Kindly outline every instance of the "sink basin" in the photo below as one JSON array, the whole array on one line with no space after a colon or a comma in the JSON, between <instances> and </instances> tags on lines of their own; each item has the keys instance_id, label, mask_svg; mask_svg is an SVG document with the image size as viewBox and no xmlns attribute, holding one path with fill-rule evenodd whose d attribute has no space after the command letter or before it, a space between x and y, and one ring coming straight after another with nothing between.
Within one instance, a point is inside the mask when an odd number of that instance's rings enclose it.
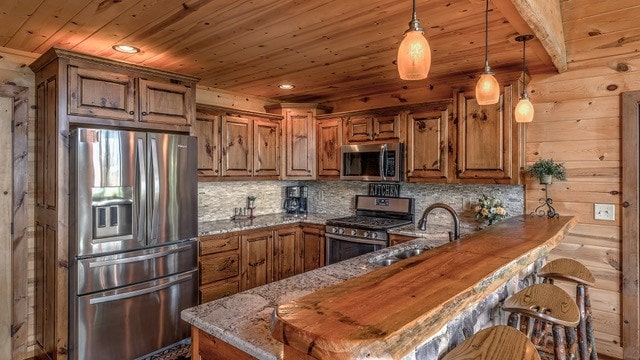
<instances>
[{"instance_id":1,"label":"sink basin","mask_svg":"<svg viewBox=\"0 0 640 360\"><path fill-rule=\"evenodd\" d=\"M420 254L427 250L428 249L409 249L411 250L406 250L394 256L401 259L406 259Z\"/></svg>"},{"instance_id":2,"label":"sink basin","mask_svg":"<svg viewBox=\"0 0 640 360\"><path fill-rule=\"evenodd\" d=\"M388 266L399 261L399 259L394 257L390 257L388 258L382 259L375 262L383 266Z\"/></svg>"},{"instance_id":3,"label":"sink basin","mask_svg":"<svg viewBox=\"0 0 640 360\"><path fill-rule=\"evenodd\" d=\"M388 266L397 262L401 260L409 258L420 254L428 250L428 248L420 248L416 249L411 249L405 250L397 254L389 256L385 258L375 261L375 263L384 266Z\"/></svg>"}]
</instances>

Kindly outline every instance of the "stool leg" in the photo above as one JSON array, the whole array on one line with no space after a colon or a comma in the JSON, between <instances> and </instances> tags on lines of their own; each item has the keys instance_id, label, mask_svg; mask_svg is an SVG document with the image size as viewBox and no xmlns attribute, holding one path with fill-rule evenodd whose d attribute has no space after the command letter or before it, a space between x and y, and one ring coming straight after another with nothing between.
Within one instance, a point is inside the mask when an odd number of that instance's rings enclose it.
<instances>
[{"instance_id":1,"label":"stool leg","mask_svg":"<svg viewBox=\"0 0 640 360\"><path fill-rule=\"evenodd\" d=\"M530 338L532 343L537 346L541 346L544 340L545 332L545 325L543 321L535 319L532 334Z\"/></svg>"},{"instance_id":2,"label":"stool leg","mask_svg":"<svg viewBox=\"0 0 640 360\"><path fill-rule=\"evenodd\" d=\"M567 359L576 359L578 343L577 340L577 333L575 328L573 327L567 327L566 326L565 331L567 346Z\"/></svg>"},{"instance_id":3,"label":"stool leg","mask_svg":"<svg viewBox=\"0 0 640 360\"><path fill-rule=\"evenodd\" d=\"M553 325L554 347L555 360L566 360L566 346L564 336L564 330L563 326L559 325Z\"/></svg>"},{"instance_id":4,"label":"stool leg","mask_svg":"<svg viewBox=\"0 0 640 360\"><path fill-rule=\"evenodd\" d=\"M511 313L508 319L508 326L510 326L519 330L519 315L516 313Z\"/></svg>"},{"instance_id":5,"label":"stool leg","mask_svg":"<svg viewBox=\"0 0 640 360\"><path fill-rule=\"evenodd\" d=\"M590 358L587 345L587 329L586 320L587 316L585 306L585 289L584 285L580 284L577 287L576 296L576 300L580 313L580 320L578 326L578 339L580 354L581 359L586 360Z\"/></svg>"},{"instance_id":6,"label":"stool leg","mask_svg":"<svg viewBox=\"0 0 640 360\"><path fill-rule=\"evenodd\" d=\"M587 344L589 348L590 354L590 360L598 360L597 350L596 347L595 338L593 330L593 324L592 322L593 318L591 309L590 298L588 289L585 285L584 289L585 301L585 305L587 317L586 321L587 339Z\"/></svg>"}]
</instances>

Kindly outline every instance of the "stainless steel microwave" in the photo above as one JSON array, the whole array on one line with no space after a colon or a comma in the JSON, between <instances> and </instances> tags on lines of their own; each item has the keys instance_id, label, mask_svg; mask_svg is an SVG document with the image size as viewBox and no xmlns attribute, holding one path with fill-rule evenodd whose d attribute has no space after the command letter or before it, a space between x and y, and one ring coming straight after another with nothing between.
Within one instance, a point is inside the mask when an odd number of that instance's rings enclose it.
<instances>
[{"instance_id":1,"label":"stainless steel microwave","mask_svg":"<svg viewBox=\"0 0 640 360\"><path fill-rule=\"evenodd\" d=\"M342 163L340 175L340 179L345 180L380 181L402 181L403 167L403 143L385 143L383 144L343 145L341 148L341 157Z\"/></svg>"}]
</instances>

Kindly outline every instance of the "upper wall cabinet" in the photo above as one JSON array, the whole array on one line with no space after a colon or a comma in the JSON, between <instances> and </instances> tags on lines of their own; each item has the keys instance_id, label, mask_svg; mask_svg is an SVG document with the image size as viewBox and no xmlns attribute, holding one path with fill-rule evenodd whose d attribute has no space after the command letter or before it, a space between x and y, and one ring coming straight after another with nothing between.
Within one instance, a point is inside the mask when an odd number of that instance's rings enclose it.
<instances>
[{"instance_id":1,"label":"upper wall cabinet","mask_svg":"<svg viewBox=\"0 0 640 360\"><path fill-rule=\"evenodd\" d=\"M32 64L33 69L41 69L45 67L54 67L58 69L57 74L61 77L57 95L60 113L68 115L68 123L86 126L108 126L167 131L188 132L195 114L195 90L196 78L146 68L59 49L52 49Z\"/></svg>"},{"instance_id":2,"label":"upper wall cabinet","mask_svg":"<svg viewBox=\"0 0 640 360\"><path fill-rule=\"evenodd\" d=\"M410 112L407 117L408 124L407 129L407 143L406 147L407 157L407 181L422 181L426 180L447 181L450 177L450 168L449 163L450 153L453 149L449 139L449 117L450 113L448 109L441 110L423 111L418 110Z\"/></svg>"},{"instance_id":3,"label":"upper wall cabinet","mask_svg":"<svg viewBox=\"0 0 640 360\"><path fill-rule=\"evenodd\" d=\"M504 91L497 105L481 106L477 104L476 99L460 91L457 98L458 116L457 163L457 176L462 182L483 179L491 179L498 183L518 183L519 159L520 144L522 140L520 133L521 127L513 121L513 106L512 102L514 87L510 85L504 87Z\"/></svg>"},{"instance_id":4,"label":"upper wall cabinet","mask_svg":"<svg viewBox=\"0 0 640 360\"><path fill-rule=\"evenodd\" d=\"M220 176L220 116L211 114L204 111L197 111L195 121L192 128L198 139L198 176Z\"/></svg>"},{"instance_id":5,"label":"upper wall cabinet","mask_svg":"<svg viewBox=\"0 0 640 360\"><path fill-rule=\"evenodd\" d=\"M352 115L345 118L344 123L344 143L349 144L374 141L394 140L399 141L401 134L400 128L401 122L399 114L363 114L361 115Z\"/></svg>"},{"instance_id":6,"label":"upper wall cabinet","mask_svg":"<svg viewBox=\"0 0 640 360\"><path fill-rule=\"evenodd\" d=\"M317 132L318 136L317 145L317 166L318 178L329 179L336 179L340 177L341 161L342 120L339 118L317 120Z\"/></svg>"}]
</instances>

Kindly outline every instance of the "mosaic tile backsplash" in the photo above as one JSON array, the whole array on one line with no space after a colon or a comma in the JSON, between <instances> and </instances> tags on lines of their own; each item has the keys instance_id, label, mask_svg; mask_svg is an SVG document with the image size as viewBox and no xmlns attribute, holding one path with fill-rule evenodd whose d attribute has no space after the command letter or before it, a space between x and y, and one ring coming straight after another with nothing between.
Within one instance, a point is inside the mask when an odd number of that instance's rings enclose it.
<instances>
[{"instance_id":1,"label":"mosaic tile backsplash","mask_svg":"<svg viewBox=\"0 0 640 360\"><path fill-rule=\"evenodd\" d=\"M309 211L313 213L327 213L338 216L354 214L354 194L367 195L369 182L353 181L234 181L229 182L199 183L199 204L198 215L199 221L206 221L228 219L233 215L234 208L246 206L248 196L252 195L257 197L255 215L282 213L286 186L301 185L308 185ZM504 185L417 184L413 183L401 183L400 197L415 197L416 222L427 207L436 202L446 203L460 213L472 216L471 210L463 210L464 201L474 204L481 195L485 194L502 200L510 216L524 214L524 190L522 186ZM448 214L442 210L437 210L432 214L434 223L445 224L450 222Z\"/></svg>"}]
</instances>

